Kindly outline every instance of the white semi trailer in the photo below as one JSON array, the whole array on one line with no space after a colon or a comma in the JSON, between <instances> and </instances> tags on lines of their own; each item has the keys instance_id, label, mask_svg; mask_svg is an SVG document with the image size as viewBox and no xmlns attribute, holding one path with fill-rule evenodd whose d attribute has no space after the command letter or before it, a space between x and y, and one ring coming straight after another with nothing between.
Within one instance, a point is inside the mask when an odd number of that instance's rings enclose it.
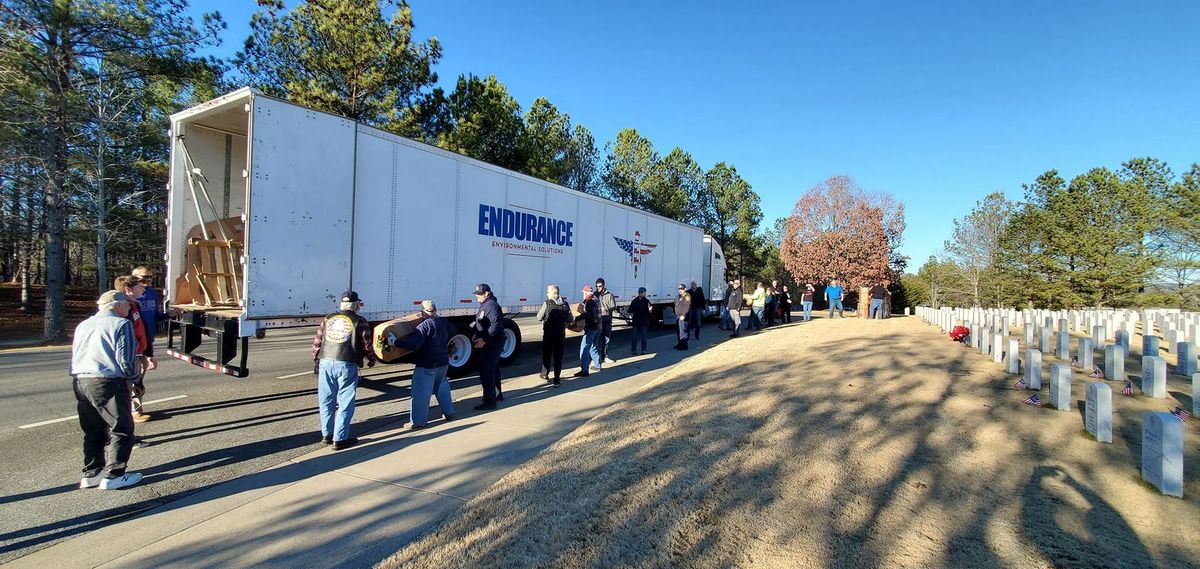
<instances>
[{"instance_id":1,"label":"white semi trailer","mask_svg":"<svg viewBox=\"0 0 1200 569\"><path fill-rule=\"evenodd\" d=\"M165 296L178 315L171 322L167 353L184 361L238 377L246 377L248 337L263 335L267 329L314 325L335 308L341 291L354 288L366 302L361 315L376 324L416 311L424 298L436 301L440 313L462 326L451 342L451 367L466 367L473 356L467 328L477 309L471 291L477 283L489 283L507 316L538 311L547 284L558 284L566 298L577 303L581 287L603 277L622 308L645 286L657 319L672 323L677 284L697 280L709 296L709 314L715 313L724 292L725 261L719 244L695 227L488 164L330 114L305 108L243 88L172 116ZM518 327L506 318L502 362L512 361L522 345ZM201 346L204 337L215 338L215 346Z\"/></svg>"}]
</instances>

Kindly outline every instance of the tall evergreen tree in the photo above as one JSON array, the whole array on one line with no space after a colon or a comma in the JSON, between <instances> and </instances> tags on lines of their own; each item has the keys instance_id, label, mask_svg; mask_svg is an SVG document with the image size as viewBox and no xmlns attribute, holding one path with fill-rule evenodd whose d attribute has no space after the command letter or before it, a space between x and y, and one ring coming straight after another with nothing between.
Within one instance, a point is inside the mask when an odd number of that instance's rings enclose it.
<instances>
[{"instance_id":1,"label":"tall evergreen tree","mask_svg":"<svg viewBox=\"0 0 1200 569\"><path fill-rule=\"evenodd\" d=\"M659 158L650 140L640 135L636 129L626 128L618 133L616 141L607 145L607 154L601 176L604 184L605 197L622 204L636 207L640 207L647 202L646 185Z\"/></svg>"},{"instance_id":2,"label":"tall evergreen tree","mask_svg":"<svg viewBox=\"0 0 1200 569\"><path fill-rule=\"evenodd\" d=\"M519 104L509 93L506 87L494 76L483 78L472 75L458 77L455 89L446 100L446 106L444 130L436 134L437 146L506 168L521 171L525 168L526 158L521 142L524 135L524 121Z\"/></svg>"},{"instance_id":3,"label":"tall evergreen tree","mask_svg":"<svg viewBox=\"0 0 1200 569\"><path fill-rule=\"evenodd\" d=\"M690 154L677 147L655 164L649 177L645 183L645 210L668 218L691 223L696 216L688 207L692 197L700 192L705 182L704 172Z\"/></svg>"},{"instance_id":4,"label":"tall evergreen tree","mask_svg":"<svg viewBox=\"0 0 1200 569\"><path fill-rule=\"evenodd\" d=\"M583 193L599 194L599 153L593 136L590 131L582 125L576 125L571 137L564 176L560 183Z\"/></svg>"},{"instance_id":5,"label":"tall evergreen tree","mask_svg":"<svg viewBox=\"0 0 1200 569\"><path fill-rule=\"evenodd\" d=\"M537 98L525 114L521 145L526 158L524 172L532 176L555 183L561 183L566 177L570 167L572 136L570 116L559 112L557 108L545 98Z\"/></svg>"},{"instance_id":6,"label":"tall evergreen tree","mask_svg":"<svg viewBox=\"0 0 1200 569\"><path fill-rule=\"evenodd\" d=\"M37 147L26 154L40 157L36 167L45 181L39 205L44 215L46 296L44 338L56 340L65 336L64 309L66 285L68 205L72 197L71 146L78 142L90 112L81 88L88 83L101 60L112 67L114 81L125 81L157 75L181 75L198 60L193 56L198 48L217 43L217 32L225 26L218 14L204 14L200 28L185 14L186 4L183 0L9 0L0 5L4 31L0 36L0 60L5 67L0 72L6 91L9 84L23 84L29 97L14 101L36 116L44 138L25 143Z\"/></svg>"},{"instance_id":7,"label":"tall evergreen tree","mask_svg":"<svg viewBox=\"0 0 1200 569\"><path fill-rule=\"evenodd\" d=\"M704 207L697 212L697 224L722 245L730 272L735 275L748 271L756 245L754 239L762 214L759 195L752 190L751 185L738 174L736 167L720 161L705 173L704 199L698 200Z\"/></svg>"},{"instance_id":8,"label":"tall evergreen tree","mask_svg":"<svg viewBox=\"0 0 1200 569\"><path fill-rule=\"evenodd\" d=\"M341 115L374 126L395 125L438 79L432 68L441 57L441 45L435 37L423 43L412 40L414 21L408 3L402 0L302 0L289 11L282 0L258 0L263 9L251 18L252 33L233 60L247 83L272 95L286 98L295 103Z\"/></svg>"}]
</instances>

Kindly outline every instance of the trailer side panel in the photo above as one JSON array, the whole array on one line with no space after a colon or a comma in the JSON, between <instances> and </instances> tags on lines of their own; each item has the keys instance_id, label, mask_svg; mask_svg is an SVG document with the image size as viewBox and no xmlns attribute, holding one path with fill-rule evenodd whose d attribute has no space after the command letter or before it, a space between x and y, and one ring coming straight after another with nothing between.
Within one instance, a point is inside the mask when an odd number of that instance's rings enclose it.
<instances>
[{"instance_id":1,"label":"trailer side panel","mask_svg":"<svg viewBox=\"0 0 1200 569\"><path fill-rule=\"evenodd\" d=\"M265 97L255 97L252 115L250 193L247 226L245 310L248 318L290 317L325 313L336 307L336 298L351 282L352 229L354 210L355 122Z\"/></svg>"}]
</instances>

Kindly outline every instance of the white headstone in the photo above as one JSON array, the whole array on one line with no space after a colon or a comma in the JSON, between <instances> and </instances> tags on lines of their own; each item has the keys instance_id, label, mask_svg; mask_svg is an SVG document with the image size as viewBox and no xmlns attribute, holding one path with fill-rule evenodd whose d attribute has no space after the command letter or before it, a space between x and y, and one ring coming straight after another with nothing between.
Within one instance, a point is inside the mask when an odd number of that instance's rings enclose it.
<instances>
[{"instance_id":1,"label":"white headstone","mask_svg":"<svg viewBox=\"0 0 1200 569\"><path fill-rule=\"evenodd\" d=\"M1094 346L1091 338L1081 337L1078 341L1078 355L1079 367L1089 373L1094 369Z\"/></svg>"},{"instance_id":2,"label":"white headstone","mask_svg":"<svg viewBox=\"0 0 1200 569\"><path fill-rule=\"evenodd\" d=\"M1129 352L1130 340L1130 335L1127 331L1123 330L1118 330L1115 334L1115 343L1123 347L1127 353Z\"/></svg>"},{"instance_id":3,"label":"white headstone","mask_svg":"<svg viewBox=\"0 0 1200 569\"><path fill-rule=\"evenodd\" d=\"M992 361L995 363L1001 363L1003 358L1004 350L1004 339L1005 335L999 332L995 332L992 337L991 344Z\"/></svg>"},{"instance_id":4,"label":"white headstone","mask_svg":"<svg viewBox=\"0 0 1200 569\"><path fill-rule=\"evenodd\" d=\"M1163 494L1179 497L1183 497L1183 424L1172 414L1165 412L1157 412L1145 411L1143 415L1142 450L1141 477L1160 490Z\"/></svg>"},{"instance_id":5,"label":"white headstone","mask_svg":"<svg viewBox=\"0 0 1200 569\"><path fill-rule=\"evenodd\" d=\"M1070 402L1071 380L1071 370L1068 364L1055 363L1050 365L1050 403L1057 409L1061 411L1069 411L1071 406Z\"/></svg>"},{"instance_id":6,"label":"white headstone","mask_svg":"<svg viewBox=\"0 0 1200 569\"><path fill-rule=\"evenodd\" d=\"M1067 361L1070 361L1070 351L1069 347L1070 343L1070 333L1064 329L1056 333L1056 356L1060 359Z\"/></svg>"},{"instance_id":7,"label":"white headstone","mask_svg":"<svg viewBox=\"0 0 1200 569\"><path fill-rule=\"evenodd\" d=\"M1173 328L1168 328L1165 334L1165 344L1164 348L1169 352L1174 352L1176 349L1181 337L1181 335L1179 331Z\"/></svg>"},{"instance_id":8,"label":"white headstone","mask_svg":"<svg viewBox=\"0 0 1200 569\"><path fill-rule=\"evenodd\" d=\"M1040 329L1039 342L1038 346L1040 351L1045 354L1050 353L1053 332L1051 326L1045 326Z\"/></svg>"},{"instance_id":9,"label":"white headstone","mask_svg":"<svg viewBox=\"0 0 1200 569\"><path fill-rule=\"evenodd\" d=\"M1103 327L1099 325L1094 325L1092 328L1092 338L1096 345L1101 348L1105 347L1106 344L1103 329Z\"/></svg>"},{"instance_id":10,"label":"white headstone","mask_svg":"<svg viewBox=\"0 0 1200 569\"><path fill-rule=\"evenodd\" d=\"M1191 379L1192 381L1192 387L1191 391L1192 395L1192 416L1200 416L1200 372L1192 375Z\"/></svg>"},{"instance_id":11,"label":"white headstone","mask_svg":"<svg viewBox=\"0 0 1200 569\"><path fill-rule=\"evenodd\" d=\"M1041 390L1041 352L1036 349L1027 349L1025 360L1025 376L1026 384L1028 389L1037 390Z\"/></svg>"},{"instance_id":12,"label":"white headstone","mask_svg":"<svg viewBox=\"0 0 1200 569\"><path fill-rule=\"evenodd\" d=\"M1034 340L1034 329L1033 325L1028 322L1023 324L1024 340L1024 344L1027 348L1032 347Z\"/></svg>"},{"instance_id":13,"label":"white headstone","mask_svg":"<svg viewBox=\"0 0 1200 569\"><path fill-rule=\"evenodd\" d=\"M1106 379L1113 381L1125 381L1124 365L1125 363L1124 352L1119 346L1113 345L1109 345L1104 348L1104 375Z\"/></svg>"},{"instance_id":14,"label":"white headstone","mask_svg":"<svg viewBox=\"0 0 1200 569\"><path fill-rule=\"evenodd\" d=\"M1164 358L1156 356L1145 356L1142 358L1141 385L1141 391L1145 394L1155 398L1166 398L1166 363Z\"/></svg>"},{"instance_id":15,"label":"white headstone","mask_svg":"<svg viewBox=\"0 0 1200 569\"><path fill-rule=\"evenodd\" d=\"M1196 346L1189 341L1179 341L1176 346L1177 362L1177 370L1179 374L1186 376L1190 376L1198 371Z\"/></svg>"},{"instance_id":16,"label":"white headstone","mask_svg":"<svg viewBox=\"0 0 1200 569\"><path fill-rule=\"evenodd\" d=\"M1069 324L1067 318L1060 318L1058 321L1058 331L1068 331Z\"/></svg>"},{"instance_id":17,"label":"white headstone","mask_svg":"<svg viewBox=\"0 0 1200 569\"><path fill-rule=\"evenodd\" d=\"M1087 387L1085 417L1085 429L1094 436L1098 442L1107 443L1112 443L1112 389L1106 384L1098 381L1089 383Z\"/></svg>"},{"instance_id":18,"label":"white headstone","mask_svg":"<svg viewBox=\"0 0 1200 569\"><path fill-rule=\"evenodd\" d=\"M1157 356L1159 353L1159 337L1151 335L1143 336L1142 353L1145 356Z\"/></svg>"},{"instance_id":19,"label":"white headstone","mask_svg":"<svg viewBox=\"0 0 1200 569\"><path fill-rule=\"evenodd\" d=\"M1020 374L1019 361L1019 343L1017 339L1012 338L1007 341L1007 349L1005 354L1006 362L1006 371L1011 374Z\"/></svg>"}]
</instances>

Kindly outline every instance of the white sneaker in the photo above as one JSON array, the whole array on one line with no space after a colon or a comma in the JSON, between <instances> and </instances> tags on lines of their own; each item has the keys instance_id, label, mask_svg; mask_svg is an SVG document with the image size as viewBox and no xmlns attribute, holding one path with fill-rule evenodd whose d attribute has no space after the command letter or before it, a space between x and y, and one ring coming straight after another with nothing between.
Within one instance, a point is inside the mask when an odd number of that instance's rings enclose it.
<instances>
[{"instance_id":1,"label":"white sneaker","mask_svg":"<svg viewBox=\"0 0 1200 569\"><path fill-rule=\"evenodd\" d=\"M96 476L90 477L85 476L81 478L80 487L81 489L92 488L96 487L100 485L103 478L102 474L98 473Z\"/></svg>"},{"instance_id":2,"label":"white sneaker","mask_svg":"<svg viewBox=\"0 0 1200 569\"><path fill-rule=\"evenodd\" d=\"M104 478L99 484L100 489L105 490L114 490L134 485L141 481L142 477L141 473L127 473L122 476L117 478Z\"/></svg>"}]
</instances>

